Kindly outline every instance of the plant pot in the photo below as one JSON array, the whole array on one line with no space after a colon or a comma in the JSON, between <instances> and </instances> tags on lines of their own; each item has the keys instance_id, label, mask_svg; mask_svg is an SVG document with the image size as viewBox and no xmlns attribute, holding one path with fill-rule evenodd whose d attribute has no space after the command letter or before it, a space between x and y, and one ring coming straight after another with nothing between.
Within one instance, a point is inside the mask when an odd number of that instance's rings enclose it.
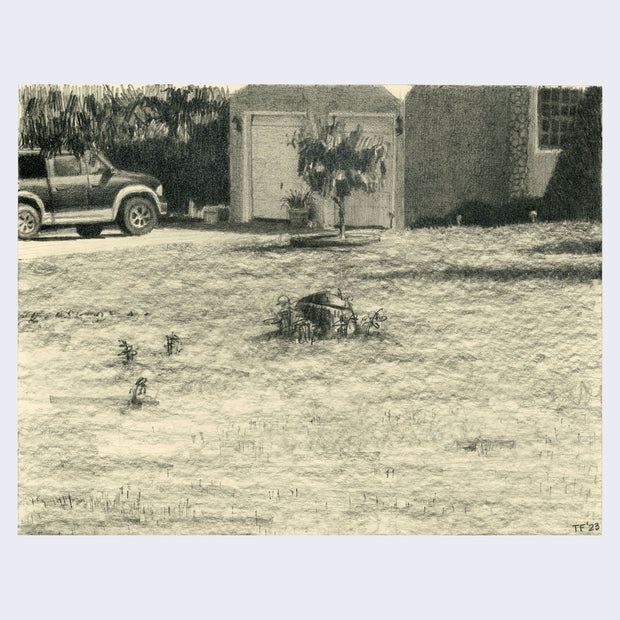
<instances>
[{"instance_id":1,"label":"plant pot","mask_svg":"<svg viewBox=\"0 0 620 620\"><path fill-rule=\"evenodd\" d=\"M289 209L289 217L290 225L294 227L307 227L309 220L309 209Z\"/></svg>"}]
</instances>

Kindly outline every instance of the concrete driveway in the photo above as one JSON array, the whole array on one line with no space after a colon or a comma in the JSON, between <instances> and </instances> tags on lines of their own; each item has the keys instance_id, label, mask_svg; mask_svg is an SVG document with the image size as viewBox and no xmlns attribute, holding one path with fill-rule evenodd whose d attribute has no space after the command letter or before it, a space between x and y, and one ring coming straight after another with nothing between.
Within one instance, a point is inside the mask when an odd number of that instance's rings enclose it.
<instances>
[{"instance_id":1,"label":"concrete driveway","mask_svg":"<svg viewBox=\"0 0 620 620\"><path fill-rule=\"evenodd\" d=\"M25 241L18 241L18 259L30 259L71 254L113 251L119 249L151 246L169 243L187 242L191 243L204 242L212 238L215 231L201 229L159 228L144 236L126 236L113 228L104 230L101 237L93 239L84 239L78 236L74 228L69 228L55 231L41 233L36 239Z\"/></svg>"}]
</instances>

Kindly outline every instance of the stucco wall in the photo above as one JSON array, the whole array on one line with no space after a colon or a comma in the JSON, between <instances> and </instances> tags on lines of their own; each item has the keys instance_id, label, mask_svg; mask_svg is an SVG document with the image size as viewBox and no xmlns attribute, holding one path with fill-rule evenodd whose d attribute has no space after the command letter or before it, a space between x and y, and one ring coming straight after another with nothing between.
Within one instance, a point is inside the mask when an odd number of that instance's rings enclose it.
<instances>
[{"instance_id":1,"label":"stucco wall","mask_svg":"<svg viewBox=\"0 0 620 620\"><path fill-rule=\"evenodd\" d=\"M484 86L414 86L406 98L405 109L405 213L407 225L423 218L441 217L464 202L479 201L493 204L502 203L509 198L510 162L509 138L511 125L510 114L510 89L506 87Z\"/></svg>"}]
</instances>

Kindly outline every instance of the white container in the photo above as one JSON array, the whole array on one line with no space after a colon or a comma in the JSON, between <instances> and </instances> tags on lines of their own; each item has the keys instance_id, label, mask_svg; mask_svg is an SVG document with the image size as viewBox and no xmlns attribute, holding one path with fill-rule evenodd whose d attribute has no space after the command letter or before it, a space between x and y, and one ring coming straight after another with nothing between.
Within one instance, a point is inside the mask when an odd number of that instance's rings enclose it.
<instances>
[{"instance_id":1,"label":"white container","mask_svg":"<svg viewBox=\"0 0 620 620\"><path fill-rule=\"evenodd\" d=\"M205 224L218 224L218 219L219 211L217 206L209 206L203 208L202 213L202 218Z\"/></svg>"}]
</instances>

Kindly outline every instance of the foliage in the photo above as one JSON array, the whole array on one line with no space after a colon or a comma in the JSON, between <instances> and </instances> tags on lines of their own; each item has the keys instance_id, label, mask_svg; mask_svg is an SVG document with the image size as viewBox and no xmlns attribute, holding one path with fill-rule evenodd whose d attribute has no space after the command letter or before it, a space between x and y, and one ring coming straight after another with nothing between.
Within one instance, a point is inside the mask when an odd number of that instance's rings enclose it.
<instances>
[{"instance_id":1,"label":"foliage","mask_svg":"<svg viewBox=\"0 0 620 620\"><path fill-rule=\"evenodd\" d=\"M298 173L314 192L331 199L339 206L340 236L344 237L345 200L354 190L361 190L368 193L376 192L386 173L386 163L387 150L382 140L364 136L361 126L348 133L344 121L334 119L330 122L316 117L307 119L305 124L297 131L291 143L298 151Z\"/></svg>"},{"instance_id":2,"label":"foliage","mask_svg":"<svg viewBox=\"0 0 620 620\"><path fill-rule=\"evenodd\" d=\"M366 335L370 335L371 329L379 330L382 323L387 320L387 315L381 314L384 308L380 308L380 309L371 314L368 315L362 319L362 326L366 331Z\"/></svg>"},{"instance_id":3,"label":"foliage","mask_svg":"<svg viewBox=\"0 0 620 620\"><path fill-rule=\"evenodd\" d=\"M169 335L166 335L166 351L169 356L173 354L177 354L181 352L182 348L182 342L179 336L173 332Z\"/></svg>"},{"instance_id":4,"label":"foliage","mask_svg":"<svg viewBox=\"0 0 620 620\"><path fill-rule=\"evenodd\" d=\"M218 204L228 201L229 191L228 166L228 128L229 106L228 92L220 88L192 86L180 87L150 86L146 87L72 86L25 86L20 89L21 115L19 133L20 146L40 149L45 154L66 150L79 155L89 148L98 148L118 166L150 173L162 180L171 210L182 210L191 198L199 204Z\"/></svg>"},{"instance_id":5,"label":"foliage","mask_svg":"<svg viewBox=\"0 0 620 620\"><path fill-rule=\"evenodd\" d=\"M120 350L118 354L122 359L123 364L127 364L133 361L133 359L138 355L138 349L134 345L130 344L125 340L119 339L119 344Z\"/></svg>"},{"instance_id":6,"label":"foliage","mask_svg":"<svg viewBox=\"0 0 620 620\"><path fill-rule=\"evenodd\" d=\"M304 192L301 190L290 190L288 195L282 198L282 203L290 209L310 209L314 207L315 203L312 190Z\"/></svg>"},{"instance_id":7,"label":"foliage","mask_svg":"<svg viewBox=\"0 0 620 620\"><path fill-rule=\"evenodd\" d=\"M314 328L313 323L298 313L289 297L285 295L281 295L277 301L277 310L272 310L272 316L263 322L272 325L277 325L278 329L278 335L293 339L300 343L308 342L313 343L315 338Z\"/></svg>"},{"instance_id":8,"label":"foliage","mask_svg":"<svg viewBox=\"0 0 620 620\"><path fill-rule=\"evenodd\" d=\"M382 313L382 308L375 312L369 314L361 319L355 312L352 305L352 298L344 296L339 288L337 293L323 292L307 296L294 303L288 295L281 295L277 301L277 310L271 310L272 316L264 321L265 324L276 325L278 329L277 335L295 340L300 343L308 342L312 344L315 340L336 337L349 337L362 334L369 336L373 329L378 331L381 325L388 317Z\"/></svg>"},{"instance_id":9,"label":"foliage","mask_svg":"<svg viewBox=\"0 0 620 620\"><path fill-rule=\"evenodd\" d=\"M500 226L521 223L527 223L532 221L531 212L534 211L539 213L541 208L541 200L534 198L517 198L506 202L497 204L492 204L481 201L468 201L464 202L453 209L443 217L421 219L415 223L415 227L422 227L430 225L454 225L460 223L464 225L474 225L488 227Z\"/></svg>"},{"instance_id":10,"label":"foliage","mask_svg":"<svg viewBox=\"0 0 620 620\"><path fill-rule=\"evenodd\" d=\"M131 396L130 401L130 405L140 405L141 401L140 397L145 397L147 391L146 384L148 380L144 377L140 377L135 383L133 387L129 391Z\"/></svg>"},{"instance_id":11,"label":"foliage","mask_svg":"<svg viewBox=\"0 0 620 620\"><path fill-rule=\"evenodd\" d=\"M602 216L602 89L598 87L590 87L585 91L583 99L577 109L572 133L564 149L560 155L553 175L548 185L543 204L544 208L542 215L545 219L579 219L600 220Z\"/></svg>"}]
</instances>

